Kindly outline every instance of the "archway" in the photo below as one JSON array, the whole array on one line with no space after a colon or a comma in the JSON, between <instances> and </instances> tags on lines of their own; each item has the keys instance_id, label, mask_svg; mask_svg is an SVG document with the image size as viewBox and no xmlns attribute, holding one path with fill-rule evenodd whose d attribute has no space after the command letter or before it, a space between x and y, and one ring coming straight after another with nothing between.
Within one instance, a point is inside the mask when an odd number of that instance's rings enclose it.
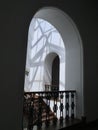
<instances>
[{"instance_id":1,"label":"archway","mask_svg":"<svg viewBox=\"0 0 98 130\"><path fill-rule=\"evenodd\" d=\"M47 54L51 53L49 52L54 52L58 54L58 50L59 50L60 56L60 62L65 63L61 65L65 67L63 68L66 70L61 69L62 67L60 66L60 74L63 77L59 77L65 82L61 82L60 80L61 90L71 90L75 89L77 92L76 101L77 99L77 112L76 114L77 118L82 118L80 117L84 115L84 101L83 96L84 98L83 87L83 54L82 41L78 30L75 24L71 18L66 14L57 8L47 7L48 8L43 8L36 13L34 17L31 21L29 29L28 40L28 52L31 52L31 46L32 40L34 37L34 36L30 34L34 34L34 28L35 20L39 18L39 19L43 19L47 21L53 25L59 32L62 38L64 44L63 51L56 47L54 51L53 48L49 50ZM27 62L26 67L29 68L30 68L31 62L29 62L30 60L29 53L27 53ZM33 66L37 65L40 63L35 64L34 62ZM33 59L34 61L38 55ZM41 50L39 53L40 56L41 52ZM42 64L43 64L43 62L39 62ZM63 73L65 76L62 75ZM32 45L35 46L35 44ZM64 54L61 53L64 52ZM35 71L36 73L36 68ZM62 57L64 58L61 58Z\"/></svg>"},{"instance_id":2,"label":"archway","mask_svg":"<svg viewBox=\"0 0 98 130\"><path fill-rule=\"evenodd\" d=\"M51 90L54 91L59 91L59 67L60 63L59 56L56 56L53 61L52 64L52 79L51 86L52 84Z\"/></svg>"},{"instance_id":3,"label":"archway","mask_svg":"<svg viewBox=\"0 0 98 130\"><path fill-rule=\"evenodd\" d=\"M51 53L50 53L46 56L44 64L44 78L45 90L48 91L57 91L61 90L60 79L60 75L61 77L60 72L60 64L61 66L60 60L58 54L57 54L53 52Z\"/></svg>"}]
</instances>

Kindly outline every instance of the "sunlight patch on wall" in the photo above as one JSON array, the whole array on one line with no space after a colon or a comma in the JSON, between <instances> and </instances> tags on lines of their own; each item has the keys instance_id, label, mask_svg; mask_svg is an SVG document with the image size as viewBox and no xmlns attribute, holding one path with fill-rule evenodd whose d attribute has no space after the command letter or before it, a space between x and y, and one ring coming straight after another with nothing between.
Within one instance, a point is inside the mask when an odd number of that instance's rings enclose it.
<instances>
[{"instance_id":1,"label":"sunlight patch on wall","mask_svg":"<svg viewBox=\"0 0 98 130\"><path fill-rule=\"evenodd\" d=\"M26 74L25 77L25 83L24 90L27 91L40 91L44 90L45 82L47 81L44 81L44 75L45 71L47 71L48 72L46 76L48 77L45 79L49 78L49 82L51 82L51 74L48 70L44 70L44 66L45 60L46 57L49 53L54 52L59 56L60 60L60 67L61 69L63 65L63 70L60 72L64 71L62 72L64 73L65 52L65 49L63 41L61 36L56 28L48 22L43 19L38 18L34 18L33 23L32 22L29 29L28 40L27 56L26 63L26 72L27 72L28 69L28 75ZM59 81L64 83L61 84L64 84L65 83L62 81ZM66 78L64 77L60 76L63 78ZM61 77L60 80L62 80ZM61 76L61 73L60 74ZM65 82L65 79L64 80Z\"/></svg>"}]
</instances>

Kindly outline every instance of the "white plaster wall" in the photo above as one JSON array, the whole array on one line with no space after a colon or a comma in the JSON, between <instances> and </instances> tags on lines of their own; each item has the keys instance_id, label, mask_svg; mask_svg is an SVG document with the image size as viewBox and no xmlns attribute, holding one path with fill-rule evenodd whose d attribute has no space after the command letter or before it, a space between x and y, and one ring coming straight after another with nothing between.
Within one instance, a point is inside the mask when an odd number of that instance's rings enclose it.
<instances>
[{"instance_id":1,"label":"white plaster wall","mask_svg":"<svg viewBox=\"0 0 98 130\"><path fill-rule=\"evenodd\" d=\"M60 60L60 66L59 85L59 90L65 90L65 48L64 43L61 36L56 28L49 23L43 19L35 18L33 18L30 24L28 36L28 40L27 57L26 66L26 70L29 70L29 74L27 75L25 75L25 85L24 87L25 91L44 91L46 83L50 85L52 80L51 69L52 71L52 65L53 59L54 59L56 55L58 55ZM46 32L47 28L51 30L52 27L53 31L50 31L49 34L45 34L44 31ZM44 24L40 24L38 25L40 26L36 25L41 22L42 23L43 23L44 21L45 25L46 25L45 27ZM36 34L36 29L37 31L39 28L40 32L39 30ZM39 67L41 72L38 71ZM45 38L44 41L41 39ZM51 40L49 40L49 38L53 39ZM43 32L41 34L40 30L41 31ZM48 37L51 35L52 37Z\"/></svg>"}]
</instances>

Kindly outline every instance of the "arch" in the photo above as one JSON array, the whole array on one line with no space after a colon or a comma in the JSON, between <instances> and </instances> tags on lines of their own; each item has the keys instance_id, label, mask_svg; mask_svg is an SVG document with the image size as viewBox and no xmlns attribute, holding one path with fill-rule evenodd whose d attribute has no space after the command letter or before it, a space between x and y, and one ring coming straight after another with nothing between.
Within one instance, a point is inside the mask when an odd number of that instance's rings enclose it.
<instances>
[{"instance_id":1,"label":"arch","mask_svg":"<svg viewBox=\"0 0 98 130\"><path fill-rule=\"evenodd\" d=\"M45 20L52 24L59 32L63 40L64 44L64 52L66 53L64 58L65 64L65 70L64 72L59 71L61 72L59 73L63 73L65 72L65 76L64 79L65 83L64 85L66 90L67 90L75 89L77 92L76 101L77 99L77 111L76 116L79 118L84 115L84 102L83 95L84 97L83 88L83 52L82 41L78 30L75 24L71 18L65 13L59 9L52 7L46 7L41 9L36 13L34 17L31 21L29 29L28 42L29 43L31 42L33 37L30 34L34 32L34 27L33 29L34 22L36 18L40 18ZM28 45L28 49L30 52L30 44L29 44ZM27 61L28 61L29 58L29 54L27 54ZM27 62L27 66L29 69L29 66L28 62Z\"/></svg>"},{"instance_id":2,"label":"arch","mask_svg":"<svg viewBox=\"0 0 98 130\"><path fill-rule=\"evenodd\" d=\"M51 86L51 91L59 91L59 77L60 69L59 71L60 61L58 54L53 60L52 65L52 79L51 83L52 87Z\"/></svg>"},{"instance_id":3,"label":"arch","mask_svg":"<svg viewBox=\"0 0 98 130\"><path fill-rule=\"evenodd\" d=\"M60 67L59 67L61 63L60 64L60 59L58 54L51 52L53 53L50 53L46 56L44 64L44 78L45 86L50 85L49 91L50 89L50 91L54 90L58 90L56 91L61 90L61 84L58 82L62 80L61 78L60 80L60 75L61 77L60 72Z\"/></svg>"}]
</instances>

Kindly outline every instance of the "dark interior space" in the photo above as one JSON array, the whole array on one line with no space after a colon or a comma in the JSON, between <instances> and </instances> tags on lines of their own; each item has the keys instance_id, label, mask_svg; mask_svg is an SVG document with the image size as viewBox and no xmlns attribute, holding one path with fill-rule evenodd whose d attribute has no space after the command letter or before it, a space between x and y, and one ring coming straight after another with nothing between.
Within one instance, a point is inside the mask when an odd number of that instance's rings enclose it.
<instances>
[{"instance_id":1,"label":"dark interior space","mask_svg":"<svg viewBox=\"0 0 98 130\"><path fill-rule=\"evenodd\" d=\"M56 56L53 61L52 66L52 86L51 90L54 91L58 91L59 89L59 67L60 61L59 63L59 58L60 57Z\"/></svg>"},{"instance_id":2,"label":"dark interior space","mask_svg":"<svg viewBox=\"0 0 98 130\"><path fill-rule=\"evenodd\" d=\"M25 66L26 58L27 44L28 34L28 30L30 22L36 12L43 7L48 7L50 6L58 8L65 12L72 18L76 25L82 38L83 46L83 62L84 66L83 71L84 78L83 76L84 94L84 114L87 118L87 124L84 126L87 128L98 129L98 120L97 122L90 125L89 122L95 121L98 117L98 62L98 7L97 0L88 0L90 1L82 0L33 0L13 1L11 0L7 1L1 0L0 5L0 46L1 44L0 51L0 55L1 59L0 66L0 81L1 86L0 95L0 122L1 120L0 129L3 130L22 130L23 114L23 107L24 85ZM80 127L83 128L83 126ZM54 80L53 83L54 85ZM58 84L60 83L55 83Z\"/></svg>"}]
</instances>

